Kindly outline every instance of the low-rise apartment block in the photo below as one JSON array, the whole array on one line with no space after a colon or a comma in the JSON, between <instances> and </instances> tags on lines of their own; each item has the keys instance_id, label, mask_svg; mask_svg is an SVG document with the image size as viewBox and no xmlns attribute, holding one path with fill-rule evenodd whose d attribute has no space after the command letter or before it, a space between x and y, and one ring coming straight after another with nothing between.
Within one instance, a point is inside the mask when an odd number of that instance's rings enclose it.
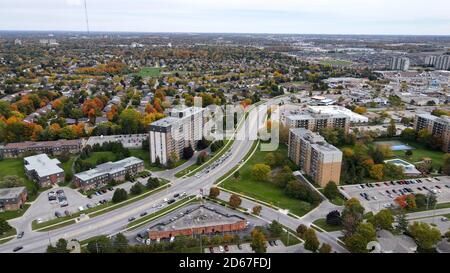
<instances>
[{"instance_id":1,"label":"low-rise apartment block","mask_svg":"<svg viewBox=\"0 0 450 273\"><path fill-rule=\"evenodd\" d=\"M442 142L442 151L449 153L450 151L450 117L444 116L440 117L434 116L430 114L417 114L415 117L414 127L417 132L424 129L431 133L434 136L441 138Z\"/></svg>"},{"instance_id":2,"label":"low-rise apartment block","mask_svg":"<svg viewBox=\"0 0 450 273\"><path fill-rule=\"evenodd\" d=\"M60 166L61 162L57 159L51 159L45 154L40 154L38 155L32 156L24 158L24 164L25 172L28 178L38 183L40 187L47 187L64 181L65 176L64 171Z\"/></svg>"},{"instance_id":3,"label":"low-rise apartment block","mask_svg":"<svg viewBox=\"0 0 450 273\"><path fill-rule=\"evenodd\" d=\"M10 188L0 189L0 211L12 211L19 210L27 200L27 191L25 187L13 187L15 188Z\"/></svg>"},{"instance_id":4,"label":"low-rise apartment block","mask_svg":"<svg viewBox=\"0 0 450 273\"><path fill-rule=\"evenodd\" d=\"M166 165L173 154L179 159L182 157L184 148L191 146L194 150L198 141L201 140L203 131L203 117L204 109L197 107L188 107L190 108L175 109L171 109L169 116L163 119L154 122L150 124L149 133L150 159L152 163L159 162L161 164Z\"/></svg>"},{"instance_id":5,"label":"low-rise apartment block","mask_svg":"<svg viewBox=\"0 0 450 273\"><path fill-rule=\"evenodd\" d=\"M289 134L289 138L288 153L289 157L294 163L300 167L301 171L310 177L319 185L323 187L331 181L339 184L341 171L342 159L342 152L337 148L327 143L323 137L318 134L303 128L291 128Z\"/></svg>"},{"instance_id":6,"label":"low-rise apartment block","mask_svg":"<svg viewBox=\"0 0 450 273\"><path fill-rule=\"evenodd\" d=\"M76 174L74 180L75 185L85 190L101 187L105 185L109 182L113 180L118 181L124 181L127 173L132 176L137 174L145 169L144 165L144 161L135 157L130 157L114 162L109 162L98 165L96 168Z\"/></svg>"},{"instance_id":7,"label":"low-rise apartment block","mask_svg":"<svg viewBox=\"0 0 450 273\"><path fill-rule=\"evenodd\" d=\"M29 155L43 153L53 155L59 155L65 152L73 154L80 152L82 147L82 141L78 139L76 140L63 140L51 141L33 142L29 141L16 143L10 143L0 148L0 157L7 158L15 158L27 156Z\"/></svg>"}]
</instances>

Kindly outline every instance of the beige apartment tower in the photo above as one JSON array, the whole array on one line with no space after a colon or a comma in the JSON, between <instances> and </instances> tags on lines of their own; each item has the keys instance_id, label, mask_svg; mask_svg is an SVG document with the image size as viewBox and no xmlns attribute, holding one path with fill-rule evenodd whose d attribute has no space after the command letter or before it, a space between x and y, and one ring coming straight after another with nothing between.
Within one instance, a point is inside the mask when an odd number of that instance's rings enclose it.
<instances>
[{"instance_id":1,"label":"beige apartment tower","mask_svg":"<svg viewBox=\"0 0 450 273\"><path fill-rule=\"evenodd\" d=\"M327 143L323 137L318 134L304 128L291 128L289 134L289 138L288 155L291 160L300 167L301 171L312 178L316 183L322 187L326 186L331 181L332 181L339 185L341 171L342 159L342 152L337 148Z\"/></svg>"}]
</instances>

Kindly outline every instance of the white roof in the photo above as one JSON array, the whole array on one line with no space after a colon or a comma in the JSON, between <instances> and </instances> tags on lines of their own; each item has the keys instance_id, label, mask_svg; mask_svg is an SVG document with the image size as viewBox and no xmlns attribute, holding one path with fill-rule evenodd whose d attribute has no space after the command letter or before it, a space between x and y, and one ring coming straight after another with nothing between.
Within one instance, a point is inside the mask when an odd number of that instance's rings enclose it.
<instances>
[{"instance_id":1,"label":"white roof","mask_svg":"<svg viewBox=\"0 0 450 273\"><path fill-rule=\"evenodd\" d=\"M34 170L37 174L39 177L43 177L63 172L65 171L57 165L61 163L58 159L51 159L46 155L48 154L40 154L38 155L32 156L24 158L26 165L24 166L26 170L30 171Z\"/></svg>"},{"instance_id":2,"label":"white roof","mask_svg":"<svg viewBox=\"0 0 450 273\"><path fill-rule=\"evenodd\" d=\"M127 167L144 162L140 159L135 157L129 157L119 161L113 162L109 162L98 165L96 168L83 172L76 174L75 176L79 178L80 180L85 181L92 179L92 178L104 175L116 173L120 171L124 171Z\"/></svg>"}]
</instances>

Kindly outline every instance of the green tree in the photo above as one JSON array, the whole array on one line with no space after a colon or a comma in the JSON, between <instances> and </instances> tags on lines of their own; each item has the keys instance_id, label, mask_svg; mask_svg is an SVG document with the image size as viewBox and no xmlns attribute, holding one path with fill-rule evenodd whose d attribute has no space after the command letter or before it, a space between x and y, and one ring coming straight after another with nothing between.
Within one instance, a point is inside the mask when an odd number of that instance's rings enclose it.
<instances>
[{"instance_id":1,"label":"green tree","mask_svg":"<svg viewBox=\"0 0 450 273\"><path fill-rule=\"evenodd\" d=\"M317 237L315 230L311 228L309 228L306 232L304 236L305 239L304 248L313 252L316 252L318 249L320 245L320 243Z\"/></svg>"},{"instance_id":2,"label":"green tree","mask_svg":"<svg viewBox=\"0 0 450 273\"><path fill-rule=\"evenodd\" d=\"M121 233L119 233L113 238L112 243L112 247L114 250L114 252L121 253L127 252L126 251L128 247L128 241L125 236Z\"/></svg>"},{"instance_id":3,"label":"green tree","mask_svg":"<svg viewBox=\"0 0 450 273\"><path fill-rule=\"evenodd\" d=\"M404 233L408 230L409 223L408 221L405 213L404 210L400 210L402 211L396 216L396 220L397 224L395 229L397 233L403 234Z\"/></svg>"},{"instance_id":4,"label":"green tree","mask_svg":"<svg viewBox=\"0 0 450 273\"><path fill-rule=\"evenodd\" d=\"M359 223L358 227L356 229L355 233L349 236L344 239L346 246L352 253L364 253L368 252L367 246L369 242L374 241L376 241L376 233L375 229L371 223Z\"/></svg>"},{"instance_id":5,"label":"green tree","mask_svg":"<svg viewBox=\"0 0 450 273\"><path fill-rule=\"evenodd\" d=\"M139 182L135 183L130 189L130 193L133 195L138 195L142 193L143 193L144 189L144 186Z\"/></svg>"},{"instance_id":6,"label":"green tree","mask_svg":"<svg viewBox=\"0 0 450 273\"><path fill-rule=\"evenodd\" d=\"M104 236L100 236L90 241L87 246L87 249L89 253L112 253L113 251L112 243L110 239L108 237Z\"/></svg>"},{"instance_id":7,"label":"green tree","mask_svg":"<svg viewBox=\"0 0 450 273\"><path fill-rule=\"evenodd\" d=\"M392 226L394 221L394 218L391 211L386 209L380 211L371 218L370 217L369 221L375 228L379 229L392 230Z\"/></svg>"},{"instance_id":8,"label":"green tree","mask_svg":"<svg viewBox=\"0 0 450 273\"><path fill-rule=\"evenodd\" d=\"M267 249L266 243L266 239L262 231L258 230L259 229L254 229L251 234L251 243L250 245L255 253L266 253Z\"/></svg>"},{"instance_id":9,"label":"green tree","mask_svg":"<svg viewBox=\"0 0 450 273\"><path fill-rule=\"evenodd\" d=\"M332 248L329 244L323 243L319 249L319 253L330 253L332 252Z\"/></svg>"},{"instance_id":10,"label":"green tree","mask_svg":"<svg viewBox=\"0 0 450 273\"><path fill-rule=\"evenodd\" d=\"M331 200L339 196L339 191L336 183L332 181L330 181L324 188L324 194L327 198Z\"/></svg>"},{"instance_id":11,"label":"green tree","mask_svg":"<svg viewBox=\"0 0 450 273\"><path fill-rule=\"evenodd\" d=\"M270 174L271 170L270 166L263 164L255 164L252 168L251 173L252 171L252 175L256 181L268 181L270 177Z\"/></svg>"},{"instance_id":12,"label":"green tree","mask_svg":"<svg viewBox=\"0 0 450 273\"><path fill-rule=\"evenodd\" d=\"M396 136L397 132L397 128L396 127L395 122L392 118L390 121L390 123L387 129L387 136L392 137Z\"/></svg>"},{"instance_id":13,"label":"green tree","mask_svg":"<svg viewBox=\"0 0 450 273\"><path fill-rule=\"evenodd\" d=\"M297 227L296 231L300 238L304 239L305 238L305 234L308 228L306 225L302 224L301 224Z\"/></svg>"},{"instance_id":14,"label":"green tree","mask_svg":"<svg viewBox=\"0 0 450 273\"><path fill-rule=\"evenodd\" d=\"M60 239L59 239L55 245L56 246L49 245L47 248L47 253L68 253L71 251L66 247L68 246L68 242L64 239L62 238Z\"/></svg>"},{"instance_id":15,"label":"green tree","mask_svg":"<svg viewBox=\"0 0 450 273\"><path fill-rule=\"evenodd\" d=\"M124 189L119 188L117 189L116 189L113 195L112 200L114 203L118 203L124 201L128 198L128 194L127 193Z\"/></svg>"},{"instance_id":16,"label":"green tree","mask_svg":"<svg viewBox=\"0 0 450 273\"><path fill-rule=\"evenodd\" d=\"M432 227L428 224L423 222L414 222L413 224L409 226L408 230L411 235L416 241L419 247L424 250L428 250L433 248L441 239L441 234L439 230L439 229Z\"/></svg>"},{"instance_id":17,"label":"green tree","mask_svg":"<svg viewBox=\"0 0 450 273\"><path fill-rule=\"evenodd\" d=\"M2 218L0 218L0 235L2 235L7 232L11 230L12 230L12 228L6 220Z\"/></svg>"},{"instance_id":18,"label":"green tree","mask_svg":"<svg viewBox=\"0 0 450 273\"><path fill-rule=\"evenodd\" d=\"M132 134L139 133L142 129L143 128L141 122L142 118L140 113L134 109L127 109L123 110L119 117L119 125L121 126L123 134Z\"/></svg>"},{"instance_id":19,"label":"green tree","mask_svg":"<svg viewBox=\"0 0 450 273\"><path fill-rule=\"evenodd\" d=\"M274 220L273 220L271 224L269 225L268 230L270 234L270 236L274 238L279 237L281 236L283 232L283 228L281 224L278 222Z\"/></svg>"},{"instance_id":20,"label":"green tree","mask_svg":"<svg viewBox=\"0 0 450 273\"><path fill-rule=\"evenodd\" d=\"M146 185L147 189L154 189L160 186L160 182L158 178L154 177L150 177L147 181Z\"/></svg>"}]
</instances>

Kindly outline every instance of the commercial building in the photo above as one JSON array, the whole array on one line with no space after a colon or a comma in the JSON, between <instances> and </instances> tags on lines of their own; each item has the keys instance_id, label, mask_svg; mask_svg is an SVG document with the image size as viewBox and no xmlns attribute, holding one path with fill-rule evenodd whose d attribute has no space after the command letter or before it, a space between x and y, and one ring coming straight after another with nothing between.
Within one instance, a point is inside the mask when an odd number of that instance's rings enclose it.
<instances>
[{"instance_id":1,"label":"commercial building","mask_svg":"<svg viewBox=\"0 0 450 273\"><path fill-rule=\"evenodd\" d=\"M137 174L145 169L144 165L144 161L135 157L130 157L114 162L109 162L98 165L96 168L76 174L74 180L75 185L85 190L101 187L105 185L109 182L113 180L118 181L123 181L127 173L132 176Z\"/></svg>"},{"instance_id":2,"label":"commercial building","mask_svg":"<svg viewBox=\"0 0 450 273\"><path fill-rule=\"evenodd\" d=\"M27 199L27 191L25 187L13 187L15 188L10 188L0 189L0 211L14 211L20 209L26 201Z\"/></svg>"},{"instance_id":3,"label":"commercial building","mask_svg":"<svg viewBox=\"0 0 450 273\"><path fill-rule=\"evenodd\" d=\"M184 236L216 234L222 234L228 232L235 232L244 230L247 226L247 222L245 218L235 214L229 214L213 207L209 207L204 205L200 205L194 207L180 213L177 217L173 217L165 222L160 222L148 228L148 236L150 240L169 239L178 236Z\"/></svg>"},{"instance_id":4,"label":"commercial building","mask_svg":"<svg viewBox=\"0 0 450 273\"><path fill-rule=\"evenodd\" d=\"M440 117L434 116L430 114L425 113L423 114L417 114L415 117L414 127L417 132L424 129L431 133L432 135L440 138L442 142L442 151L446 152L446 153L450 152L450 117L444 116Z\"/></svg>"},{"instance_id":5,"label":"commercial building","mask_svg":"<svg viewBox=\"0 0 450 273\"><path fill-rule=\"evenodd\" d=\"M45 154L40 154L38 155L32 156L24 158L24 166L26 175L29 179L34 181L42 187L47 187L64 181L65 176L64 171L60 166L61 162L57 159L51 159Z\"/></svg>"},{"instance_id":6,"label":"commercial building","mask_svg":"<svg viewBox=\"0 0 450 273\"><path fill-rule=\"evenodd\" d=\"M190 108L171 109L168 117L154 122L149 126L149 139L150 159L152 163L159 162L161 164L166 165L171 157L175 156L177 158L171 160L181 159L183 153L183 149L189 146L195 149L198 141L201 140L203 131L203 117L204 109L197 107L188 107Z\"/></svg>"},{"instance_id":7,"label":"commercial building","mask_svg":"<svg viewBox=\"0 0 450 273\"><path fill-rule=\"evenodd\" d=\"M342 152L335 147L327 143L323 137L318 134L303 128L291 128L289 134L288 154L290 159L297 165L300 167L301 171L310 177L319 185L323 187L331 181L339 184L341 171L342 157Z\"/></svg>"},{"instance_id":8,"label":"commercial building","mask_svg":"<svg viewBox=\"0 0 450 273\"><path fill-rule=\"evenodd\" d=\"M33 142L29 141L16 143L10 143L0 148L0 157L7 158L14 158L27 156L29 155L43 153L53 155L59 155L65 152L73 154L80 152L82 147L82 140L58 140L56 141L51 141Z\"/></svg>"},{"instance_id":9,"label":"commercial building","mask_svg":"<svg viewBox=\"0 0 450 273\"><path fill-rule=\"evenodd\" d=\"M410 61L408 58L402 57L392 57L390 60L389 65L389 69L392 70L408 71L410 65Z\"/></svg>"}]
</instances>

